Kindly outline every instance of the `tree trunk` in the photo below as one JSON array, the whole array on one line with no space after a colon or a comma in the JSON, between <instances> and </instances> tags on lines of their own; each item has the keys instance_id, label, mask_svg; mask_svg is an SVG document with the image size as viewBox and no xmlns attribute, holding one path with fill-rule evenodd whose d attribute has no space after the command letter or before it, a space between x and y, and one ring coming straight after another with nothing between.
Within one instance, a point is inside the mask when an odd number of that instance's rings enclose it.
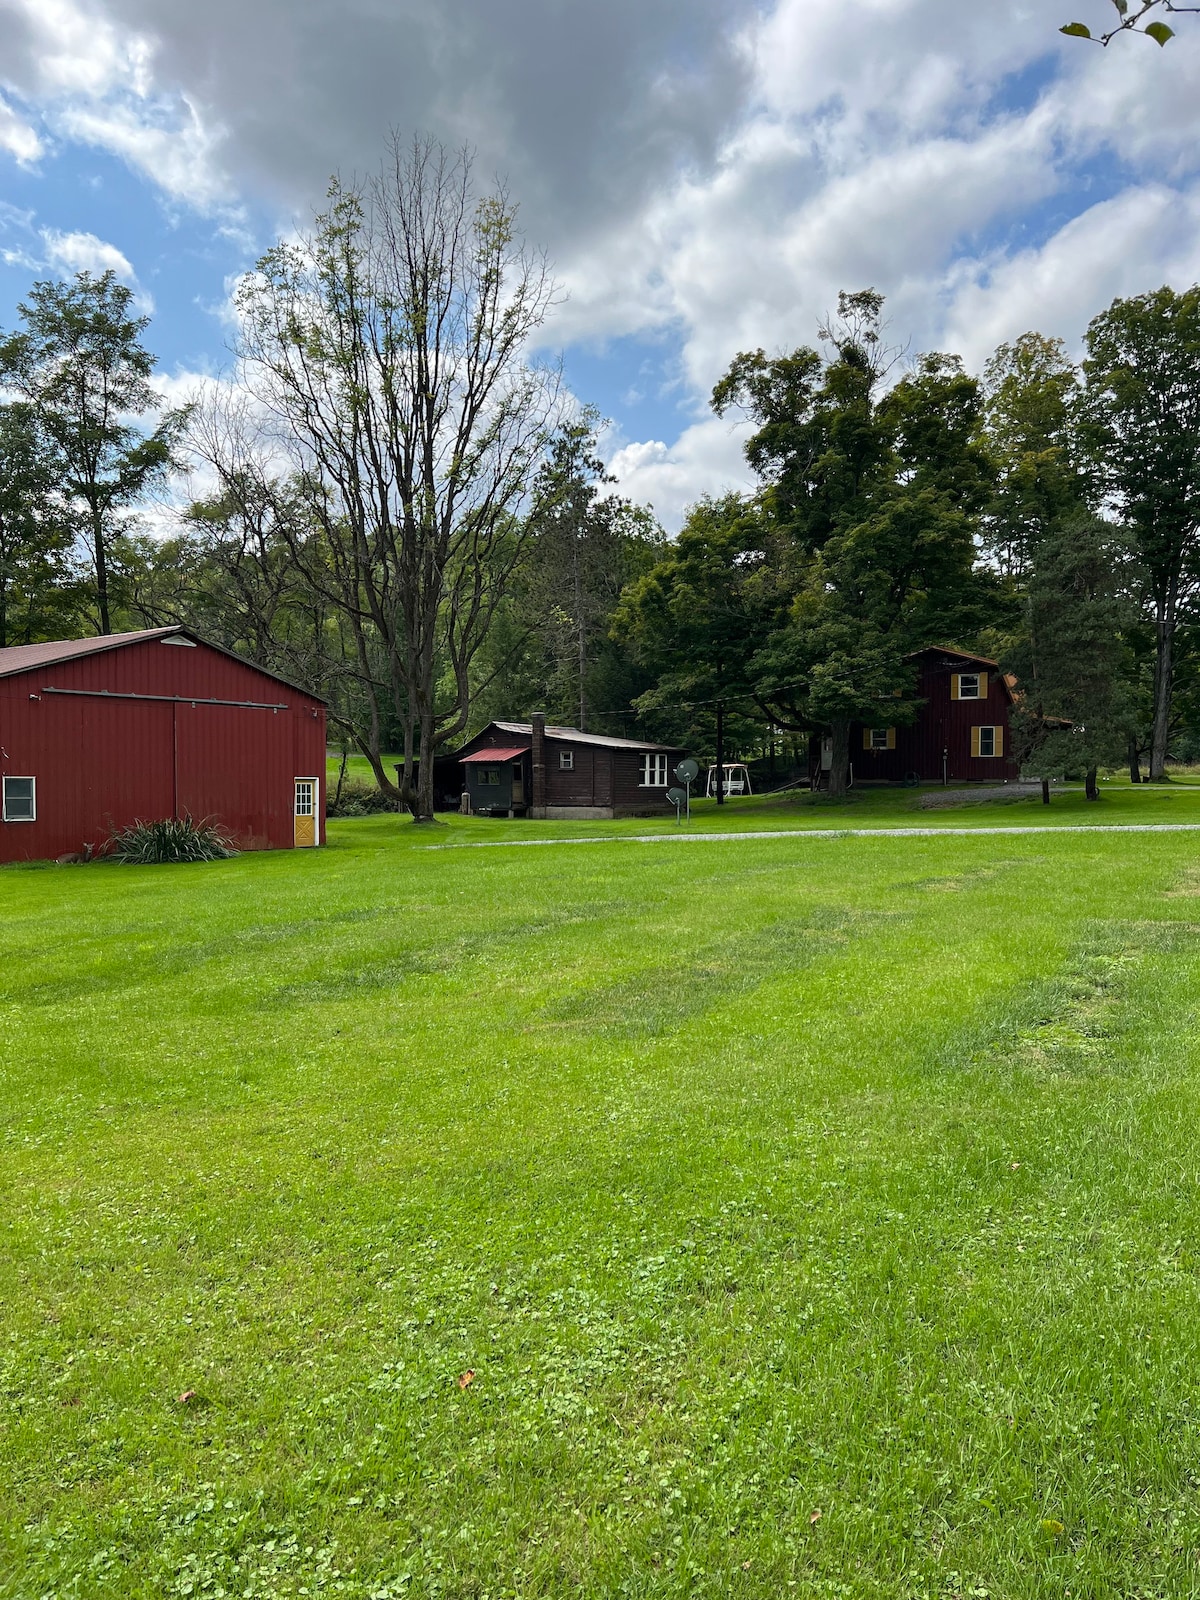
<instances>
[{"instance_id":1,"label":"tree trunk","mask_svg":"<svg viewBox=\"0 0 1200 1600\"><path fill-rule=\"evenodd\" d=\"M1087 770L1085 777L1085 798L1089 801L1098 801L1100 797L1097 780L1097 768L1093 766Z\"/></svg>"},{"instance_id":2,"label":"tree trunk","mask_svg":"<svg viewBox=\"0 0 1200 1600\"><path fill-rule=\"evenodd\" d=\"M1130 733L1128 741L1128 759L1130 780L1131 784L1140 784L1142 780L1140 766L1140 753L1136 735Z\"/></svg>"},{"instance_id":3,"label":"tree trunk","mask_svg":"<svg viewBox=\"0 0 1200 1600\"><path fill-rule=\"evenodd\" d=\"M100 631L101 635L109 635L111 631L109 605L107 560L101 516L97 511L93 511L93 538Z\"/></svg>"},{"instance_id":4,"label":"tree trunk","mask_svg":"<svg viewBox=\"0 0 1200 1600\"><path fill-rule=\"evenodd\" d=\"M434 772L433 717L423 715L421 719L418 769L413 815L414 823L434 822Z\"/></svg>"},{"instance_id":5,"label":"tree trunk","mask_svg":"<svg viewBox=\"0 0 1200 1600\"><path fill-rule=\"evenodd\" d=\"M1153 726L1149 768L1150 781L1162 781L1166 778L1165 767L1168 749L1173 681L1173 651L1176 604L1175 588L1171 584L1156 616L1156 654L1154 684Z\"/></svg>"},{"instance_id":6,"label":"tree trunk","mask_svg":"<svg viewBox=\"0 0 1200 1600\"><path fill-rule=\"evenodd\" d=\"M829 793L832 797L845 798L849 787L850 747L850 722L846 720L838 720L831 723L832 748L829 778Z\"/></svg>"},{"instance_id":7,"label":"tree trunk","mask_svg":"<svg viewBox=\"0 0 1200 1600\"><path fill-rule=\"evenodd\" d=\"M331 810L336 810L339 806L342 793L348 758L349 748L347 742L343 741L336 790Z\"/></svg>"},{"instance_id":8,"label":"tree trunk","mask_svg":"<svg viewBox=\"0 0 1200 1600\"><path fill-rule=\"evenodd\" d=\"M725 803L723 712L723 703L718 700L716 710L716 800L719 807Z\"/></svg>"},{"instance_id":9,"label":"tree trunk","mask_svg":"<svg viewBox=\"0 0 1200 1600\"><path fill-rule=\"evenodd\" d=\"M1043 776L1041 783L1042 802L1045 806L1050 804L1050 780Z\"/></svg>"}]
</instances>

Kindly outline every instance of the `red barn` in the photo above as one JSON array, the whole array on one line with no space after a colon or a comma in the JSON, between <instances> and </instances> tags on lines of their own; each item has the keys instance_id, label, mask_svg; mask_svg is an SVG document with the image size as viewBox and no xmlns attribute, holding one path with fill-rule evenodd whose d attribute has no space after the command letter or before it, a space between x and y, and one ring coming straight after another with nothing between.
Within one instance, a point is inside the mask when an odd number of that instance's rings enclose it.
<instances>
[{"instance_id":1,"label":"red barn","mask_svg":"<svg viewBox=\"0 0 1200 1600\"><path fill-rule=\"evenodd\" d=\"M215 821L245 850L320 845L324 832L326 735L324 703L309 693L176 626L88 639L0 649L0 861L45 859L100 846L113 831L136 821L185 816Z\"/></svg>"},{"instance_id":2,"label":"red barn","mask_svg":"<svg viewBox=\"0 0 1200 1600\"><path fill-rule=\"evenodd\" d=\"M1010 719L1015 689L994 660L948 647L936 646L917 651L909 658L917 665L919 709L915 723L870 727L855 723L850 732L850 760L854 782L1010 782L1020 778L1019 766L1013 758ZM811 748L814 788L827 781L831 755L830 740L816 737Z\"/></svg>"}]
</instances>

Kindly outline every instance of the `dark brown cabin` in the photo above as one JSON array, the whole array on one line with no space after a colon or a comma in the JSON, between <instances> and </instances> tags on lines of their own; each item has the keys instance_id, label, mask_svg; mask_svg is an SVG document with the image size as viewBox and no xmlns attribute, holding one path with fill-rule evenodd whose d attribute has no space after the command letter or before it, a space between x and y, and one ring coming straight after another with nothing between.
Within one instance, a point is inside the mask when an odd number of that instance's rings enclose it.
<instances>
[{"instance_id":1,"label":"dark brown cabin","mask_svg":"<svg viewBox=\"0 0 1200 1600\"><path fill-rule=\"evenodd\" d=\"M915 652L909 659L917 663L919 710L915 723L873 727L855 723L850 732L850 759L853 782L1004 782L1019 779L1019 769L1011 754L1010 710L1014 699L1014 688L993 660L949 647L936 646ZM831 756L829 737L816 736L811 747L814 788L827 779Z\"/></svg>"},{"instance_id":2,"label":"dark brown cabin","mask_svg":"<svg viewBox=\"0 0 1200 1600\"><path fill-rule=\"evenodd\" d=\"M526 815L535 818L587 820L668 812L672 809L666 790L675 783L674 768L686 753L685 749L546 725L543 718L535 715L529 723L493 721L455 754L471 813L485 815Z\"/></svg>"}]
</instances>

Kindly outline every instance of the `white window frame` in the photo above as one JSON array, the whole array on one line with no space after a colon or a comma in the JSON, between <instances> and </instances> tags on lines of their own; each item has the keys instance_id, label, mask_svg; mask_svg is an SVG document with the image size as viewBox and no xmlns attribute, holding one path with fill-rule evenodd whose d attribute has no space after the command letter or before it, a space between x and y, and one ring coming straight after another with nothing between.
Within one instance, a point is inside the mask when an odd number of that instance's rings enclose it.
<instances>
[{"instance_id":1,"label":"white window frame","mask_svg":"<svg viewBox=\"0 0 1200 1600\"><path fill-rule=\"evenodd\" d=\"M294 816L303 818L308 817L316 818L319 792L318 779L301 777L294 779ZM303 808L307 801L307 809Z\"/></svg>"},{"instance_id":2,"label":"white window frame","mask_svg":"<svg viewBox=\"0 0 1200 1600\"><path fill-rule=\"evenodd\" d=\"M648 788L666 788L668 784L667 755L650 752L644 752L641 756L641 774L639 787Z\"/></svg>"},{"instance_id":3,"label":"white window frame","mask_svg":"<svg viewBox=\"0 0 1200 1600\"><path fill-rule=\"evenodd\" d=\"M569 749L565 749L559 751L559 770L567 772L574 771L574 751Z\"/></svg>"},{"instance_id":4,"label":"white window frame","mask_svg":"<svg viewBox=\"0 0 1200 1600\"><path fill-rule=\"evenodd\" d=\"M996 725L979 725L979 759L996 759L996 737L997 729ZM991 741L991 750L984 750L985 735Z\"/></svg>"},{"instance_id":5,"label":"white window frame","mask_svg":"<svg viewBox=\"0 0 1200 1600\"><path fill-rule=\"evenodd\" d=\"M887 752L889 748L888 735L890 729L886 728L871 728L870 733L870 747L872 752Z\"/></svg>"},{"instance_id":6,"label":"white window frame","mask_svg":"<svg viewBox=\"0 0 1200 1600\"><path fill-rule=\"evenodd\" d=\"M982 700L984 696L981 691L980 674L960 673L958 676L959 700ZM973 686L969 692L966 686L969 681Z\"/></svg>"},{"instance_id":7,"label":"white window frame","mask_svg":"<svg viewBox=\"0 0 1200 1600\"><path fill-rule=\"evenodd\" d=\"M2 782L2 820L7 823L35 822L37 818L36 779L33 775L14 775L4 775ZM29 783L31 815L9 816L8 787L11 782Z\"/></svg>"}]
</instances>

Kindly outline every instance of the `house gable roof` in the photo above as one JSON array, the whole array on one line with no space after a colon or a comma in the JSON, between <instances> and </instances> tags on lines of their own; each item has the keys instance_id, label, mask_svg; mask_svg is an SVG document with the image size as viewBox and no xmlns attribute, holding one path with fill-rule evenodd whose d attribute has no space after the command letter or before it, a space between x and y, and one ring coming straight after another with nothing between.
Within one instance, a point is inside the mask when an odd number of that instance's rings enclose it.
<instances>
[{"instance_id":1,"label":"house gable roof","mask_svg":"<svg viewBox=\"0 0 1200 1600\"><path fill-rule=\"evenodd\" d=\"M572 728L547 725L544 731L546 739L575 744L614 749L658 753L674 753L683 747L587 733ZM532 724L497 720L491 722L462 748L469 748L491 732L518 737L530 742L523 747L528 749L532 739Z\"/></svg>"},{"instance_id":2,"label":"house gable roof","mask_svg":"<svg viewBox=\"0 0 1200 1600\"><path fill-rule=\"evenodd\" d=\"M311 690L200 636L180 624L163 627L75 640L55 641L0 649L0 678L61 664L137 644L174 639L185 640L218 652L244 667L282 684L322 704L327 703Z\"/></svg>"}]
</instances>

